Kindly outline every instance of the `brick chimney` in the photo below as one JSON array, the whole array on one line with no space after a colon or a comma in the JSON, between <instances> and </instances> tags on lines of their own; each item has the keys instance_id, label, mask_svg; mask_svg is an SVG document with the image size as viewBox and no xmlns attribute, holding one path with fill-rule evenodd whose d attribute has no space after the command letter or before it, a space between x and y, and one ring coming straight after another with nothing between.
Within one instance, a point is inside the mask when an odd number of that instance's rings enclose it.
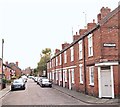
<instances>
[{"instance_id":1,"label":"brick chimney","mask_svg":"<svg viewBox=\"0 0 120 107\"><path fill-rule=\"evenodd\" d=\"M64 49L70 45L69 43L65 42L66 43L62 44L62 49Z\"/></svg>"},{"instance_id":2,"label":"brick chimney","mask_svg":"<svg viewBox=\"0 0 120 107\"><path fill-rule=\"evenodd\" d=\"M80 37L79 33L78 35L76 31L76 35L73 36L73 41L78 40Z\"/></svg>"},{"instance_id":3,"label":"brick chimney","mask_svg":"<svg viewBox=\"0 0 120 107\"><path fill-rule=\"evenodd\" d=\"M18 62L16 62L17 67L18 66Z\"/></svg>"},{"instance_id":4,"label":"brick chimney","mask_svg":"<svg viewBox=\"0 0 120 107\"><path fill-rule=\"evenodd\" d=\"M80 29L79 32L80 36L83 35L86 31L87 33L87 29Z\"/></svg>"},{"instance_id":5,"label":"brick chimney","mask_svg":"<svg viewBox=\"0 0 120 107\"><path fill-rule=\"evenodd\" d=\"M106 7L102 7L99 14L97 15L98 21L99 23L100 21L100 20L107 16L107 14L111 12L111 9L107 7L105 8Z\"/></svg>"},{"instance_id":6,"label":"brick chimney","mask_svg":"<svg viewBox=\"0 0 120 107\"><path fill-rule=\"evenodd\" d=\"M59 53L60 51L60 49L55 49L55 54Z\"/></svg>"},{"instance_id":7,"label":"brick chimney","mask_svg":"<svg viewBox=\"0 0 120 107\"><path fill-rule=\"evenodd\" d=\"M94 18L92 23L88 23L87 26L88 31L89 30L96 26L95 20Z\"/></svg>"},{"instance_id":8,"label":"brick chimney","mask_svg":"<svg viewBox=\"0 0 120 107\"><path fill-rule=\"evenodd\" d=\"M6 61L6 65L8 65L8 61Z\"/></svg>"}]
</instances>

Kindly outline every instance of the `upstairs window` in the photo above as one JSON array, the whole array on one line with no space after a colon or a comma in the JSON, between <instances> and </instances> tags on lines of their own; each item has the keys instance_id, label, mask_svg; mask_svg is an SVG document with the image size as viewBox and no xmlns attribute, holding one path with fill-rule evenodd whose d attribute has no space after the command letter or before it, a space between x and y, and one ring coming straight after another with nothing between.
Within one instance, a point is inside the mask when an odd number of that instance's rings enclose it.
<instances>
[{"instance_id":1,"label":"upstairs window","mask_svg":"<svg viewBox=\"0 0 120 107\"><path fill-rule=\"evenodd\" d=\"M94 56L93 55L93 45L92 34L89 34L88 39L88 57Z\"/></svg>"},{"instance_id":2,"label":"upstairs window","mask_svg":"<svg viewBox=\"0 0 120 107\"><path fill-rule=\"evenodd\" d=\"M61 65L61 53L59 56L60 62L59 60L59 65Z\"/></svg>"},{"instance_id":3,"label":"upstairs window","mask_svg":"<svg viewBox=\"0 0 120 107\"><path fill-rule=\"evenodd\" d=\"M82 40L80 40L79 43L79 59L82 59Z\"/></svg>"},{"instance_id":4,"label":"upstairs window","mask_svg":"<svg viewBox=\"0 0 120 107\"><path fill-rule=\"evenodd\" d=\"M70 48L71 52L71 61L75 60L74 59L74 52L73 47Z\"/></svg>"},{"instance_id":5,"label":"upstairs window","mask_svg":"<svg viewBox=\"0 0 120 107\"><path fill-rule=\"evenodd\" d=\"M58 66L58 57L56 57L56 66Z\"/></svg>"},{"instance_id":6,"label":"upstairs window","mask_svg":"<svg viewBox=\"0 0 120 107\"><path fill-rule=\"evenodd\" d=\"M67 63L67 55L65 50L64 55L64 63Z\"/></svg>"},{"instance_id":7,"label":"upstairs window","mask_svg":"<svg viewBox=\"0 0 120 107\"><path fill-rule=\"evenodd\" d=\"M50 68L52 67L51 63L52 64L51 62L53 61L50 61Z\"/></svg>"},{"instance_id":8,"label":"upstairs window","mask_svg":"<svg viewBox=\"0 0 120 107\"><path fill-rule=\"evenodd\" d=\"M51 68L49 66L50 62L48 62L47 65L47 69Z\"/></svg>"}]
</instances>

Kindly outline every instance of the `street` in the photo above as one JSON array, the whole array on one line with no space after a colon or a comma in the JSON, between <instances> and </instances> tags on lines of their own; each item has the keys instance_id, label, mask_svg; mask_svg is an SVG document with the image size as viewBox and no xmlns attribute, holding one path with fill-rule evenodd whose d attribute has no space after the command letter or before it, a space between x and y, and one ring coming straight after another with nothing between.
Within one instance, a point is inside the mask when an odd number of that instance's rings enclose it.
<instances>
[{"instance_id":1,"label":"street","mask_svg":"<svg viewBox=\"0 0 120 107\"><path fill-rule=\"evenodd\" d=\"M26 88L25 90L21 90L11 91L2 99L2 105L86 105L86 104L76 99L61 92L53 88L45 87L43 88L38 85L31 79L28 79L27 83L26 84Z\"/></svg>"}]
</instances>

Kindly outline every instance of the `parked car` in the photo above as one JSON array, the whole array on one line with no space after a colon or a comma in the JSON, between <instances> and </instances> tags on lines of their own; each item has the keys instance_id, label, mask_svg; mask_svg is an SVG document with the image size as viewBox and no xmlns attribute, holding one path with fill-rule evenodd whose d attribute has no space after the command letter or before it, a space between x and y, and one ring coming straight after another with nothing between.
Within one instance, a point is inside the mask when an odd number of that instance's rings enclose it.
<instances>
[{"instance_id":1,"label":"parked car","mask_svg":"<svg viewBox=\"0 0 120 107\"><path fill-rule=\"evenodd\" d=\"M40 81L40 86L43 87L52 87L52 83L48 80L50 79L44 78L43 77Z\"/></svg>"},{"instance_id":2,"label":"parked car","mask_svg":"<svg viewBox=\"0 0 120 107\"><path fill-rule=\"evenodd\" d=\"M24 82L27 82L27 77L28 76L24 75L20 77L22 78Z\"/></svg>"},{"instance_id":3,"label":"parked car","mask_svg":"<svg viewBox=\"0 0 120 107\"><path fill-rule=\"evenodd\" d=\"M38 84L40 85L40 83L42 80L43 79L47 79L47 77L44 77L42 76L38 78L37 83Z\"/></svg>"},{"instance_id":4,"label":"parked car","mask_svg":"<svg viewBox=\"0 0 120 107\"><path fill-rule=\"evenodd\" d=\"M39 77L34 77L34 81L37 82L37 78Z\"/></svg>"},{"instance_id":5,"label":"parked car","mask_svg":"<svg viewBox=\"0 0 120 107\"><path fill-rule=\"evenodd\" d=\"M21 89L25 90L25 81L24 83L23 79L19 78L21 79L15 79L11 85L11 91L12 91L16 89Z\"/></svg>"}]
</instances>

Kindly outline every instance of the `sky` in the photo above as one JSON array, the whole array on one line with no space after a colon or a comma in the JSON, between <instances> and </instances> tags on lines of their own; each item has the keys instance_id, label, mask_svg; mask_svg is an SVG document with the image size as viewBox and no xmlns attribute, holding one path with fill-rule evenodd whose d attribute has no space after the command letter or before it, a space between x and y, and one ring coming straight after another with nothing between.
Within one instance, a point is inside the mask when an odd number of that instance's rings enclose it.
<instances>
[{"instance_id":1,"label":"sky","mask_svg":"<svg viewBox=\"0 0 120 107\"><path fill-rule=\"evenodd\" d=\"M40 60L40 54L43 49L47 48L51 48L51 49L53 53L56 48L61 50L61 45L65 42L72 43L73 39L73 35L85 26L86 26L86 23L92 22L94 18L97 24L97 14L100 13L100 9L103 7L107 7L111 8L111 11L115 9L118 5L119 0L0 0L0 57L2 57L2 39L4 39L3 58L3 60L4 64L7 60L10 64L10 62L14 62L18 61L20 69L24 69L28 67L35 68L37 67L37 64Z\"/></svg>"}]
</instances>

